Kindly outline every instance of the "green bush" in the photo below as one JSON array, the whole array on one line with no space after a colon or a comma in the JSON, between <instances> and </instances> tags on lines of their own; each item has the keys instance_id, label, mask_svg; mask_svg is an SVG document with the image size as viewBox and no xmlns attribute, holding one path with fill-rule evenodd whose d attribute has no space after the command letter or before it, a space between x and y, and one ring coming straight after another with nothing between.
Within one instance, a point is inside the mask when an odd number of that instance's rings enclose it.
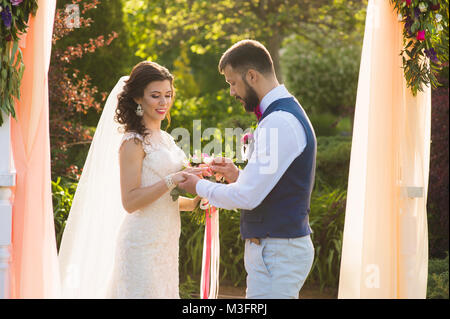
<instances>
[{"instance_id":1,"label":"green bush","mask_svg":"<svg viewBox=\"0 0 450 319\"><path fill-rule=\"evenodd\" d=\"M320 190L324 187L321 185L326 185L334 188L347 189L351 146L351 137L347 136L319 136L317 139L316 175L316 190Z\"/></svg>"},{"instance_id":2,"label":"green bush","mask_svg":"<svg viewBox=\"0 0 450 319\"><path fill-rule=\"evenodd\" d=\"M55 230L56 240L58 251L59 249L67 218L69 214L75 192L76 191L77 183L65 181L58 177L56 181L52 181L52 195L53 207Z\"/></svg>"},{"instance_id":3,"label":"green bush","mask_svg":"<svg viewBox=\"0 0 450 319\"><path fill-rule=\"evenodd\" d=\"M192 279L190 275L187 275L185 280L184 281L180 281L179 290L180 298L183 299L192 299L195 297L194 294L198 295L199 291L199 281Z\"/></svg>"},{"instance_id":4,"label":"green bush","mask_svg":"<svg viewBox=\"0 0 450 319\"><path fill-rule=\"evenodd\" d=\"M243 262L244 258L244 242L240 234L240 210L233 211L231 210L222 210L220 223L221 233L220 243L221 255L221 260L220 265L221 269L221 281L227 281L233 283L234 286L238 286L245 283L246 275Z\"/></svg>"},{"instance_id":5,"label":"green bush","mask_svg":"<svg viewBox=\"0 0 450 319\"><path fill-rule=\"evenodd\" d=\"M338 31L325 33L313 27L309 32L314 41L307 40L301 36L293 36L285 40L281 57L281 64L285 77L287 87L299 100L302 105L309 114L331 113L337 115L348 114L354 108L355 102L359 69L362 39L360 34L356 33L345 40Z\"/></svg>"},{"instance_id":6,"label":"green bush","mask_svg":"<svg viewBox=\"0 0 450 319\"><path fill-rule=\"evenodd\" d=\"M220 233L220 280L232 283L235 287L245 283L246 274L243 263L244 247L244 243L240 235L240 211L220 209L219 221ZM191 276L194 278L199 278L201 273L201 265L203 246L204 230L204 226L196 224L192 219L189 212L181 212L182 227L180 241L180 281Z\"/></svg>"},{"instance_id":7,"label":"green bush","mask_svg":"<svg viewBox=\"0 0 450 319\"><path fill-rule=\"evenodd\" d=\"M313 112L308 116L314 129L316 136L320 137L321 136L330 136L339 135L339 129L337 126L339 120L337 116L331 113L327 112L316 114Z\"/></svg>"},{"instance_id":8,"label":"green bush","mask_svg":"<svg viewBox=\"0 0 450 319\"><path fill-rule=\"evenodd\" d=\"M337 289L338 285L341 254L345 212L346 198L346 191L339 189L332 190L330 189L325 189L321 192L314 192L311 201L310 224L313 231L311 236L315 250L315 255L314 262L308 280L320 285L321 290L325 287Z\"/></svg>"},{"instance_id":9,"label":"green bush","mask_svg":"<svg viewBox=\"0 0 450 319\"><path fill-rule=\"evenodd\" d=\"M449 256L447 250L447 255L445 259L429 259L428 274L427 297L429 299L449 299Z\"/></svg>"}]
</instances>

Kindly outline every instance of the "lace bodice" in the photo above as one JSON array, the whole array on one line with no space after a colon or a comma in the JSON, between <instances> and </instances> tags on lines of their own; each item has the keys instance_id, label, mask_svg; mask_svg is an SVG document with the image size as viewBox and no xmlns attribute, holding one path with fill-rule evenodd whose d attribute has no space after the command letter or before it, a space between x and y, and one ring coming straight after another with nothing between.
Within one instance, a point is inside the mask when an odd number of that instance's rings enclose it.
<instances>
[{"instance_id":1,"label":"lace bodice","mask_svg":"<svg viewBox=\"0 0 450 319\"><path fill-rule=\"evenodd\" d=\"M148 136L144 139L140 134L132 132L125 133L122 139L122 143L128 140L136 138L141 141L143 149L146 155L144 156L141 184L142 187L148 186L156 182L170 174L181 170L187 158L183 151L176 145L172 136L165 131L161 131L161 140Z\"/></svg>"},{"instance_id":2,"label":"lace bodice","mask_svg":"<svg viewBox=\"0 0 450 319\"><path fill-rule=\"evenodd\" d=\"M178 285L178 253L179 246L178 242L181 228L178 201L173 201L168 191L155 201L139 210L127 215L120 229L117 243L115 267L110 294L112 298L179 298ZM168 175L181 170L186 159L184 152L176 145L171 135L161 130L161 140L149 137L145 140L138 133L125 133L122 142L135 138L140 139L145 155L143 161L141 177L141 187L149 186L159 181Z\"/></svg>"}]
</instances>

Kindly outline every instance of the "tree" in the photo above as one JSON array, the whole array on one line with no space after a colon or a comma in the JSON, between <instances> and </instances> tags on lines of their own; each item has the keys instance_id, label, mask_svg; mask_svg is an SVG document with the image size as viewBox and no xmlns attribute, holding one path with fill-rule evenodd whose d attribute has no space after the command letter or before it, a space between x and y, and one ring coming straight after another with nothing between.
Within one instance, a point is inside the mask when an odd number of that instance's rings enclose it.
<instances>
[{"instance_id":1,"label":"tree","mask_svg":"<svg viewBox=\"0 0 450 319\"><path fill-rule=\"evenodd\" d=\"M95 8L80 13L84 19L90 19L89 25L84 26L72 29L70 33L55 43L54 48L58 50L63 49L76 43L83 43L87 41L91 38L94 39L101 35L105 35L109 34L113 31L118 35L116 39L107 46L97 48L94 54L86 54L79 58L72 60L68 66L69 70L78 69L81 74L89 74L99 90L109 92L114 86L121 76L129 74L133 65L137 63L139 58L134 56L134 51L128 46L128 33L123 18L122 4L121 0L106 0L95 2ZM73 0L58 0L58 8L64 8L67 4L71 4ZM97 122L98 118L93 116L92 122Z\"/></svg>"},{"instance_id":2,"label":"tree","mask_svg":"<svg viewBox=\"0 0 450 319\"><path fill-rule=\"evenodd\" d=\"M130 40L132 45L138 48L137 55L143 58L172 60L180 52L176 49L185 46L189 47L192 52L202 55L208 52L223 52L230 44L245 38L252 38L260 41L265 44L272 56L276 73L281 83L283 78L280 66L279 51L285 37L295 33L308 37L305 26L310 25L325 25L332 28L349 28L352 24L353 14L348 13L360 9L362 1L322 0L253 0L249 1L231 0L208 1L204 0L182 0L169 2L162 0L153 1L130 1L126 3L124 8L127 15L127 21L132 31ZM346 19L335 20L330 16L339 14Z\"/></svg>"},{"instance_id":3,"label":"tree","mask_svg":"<svg viewBox=\"0 0 450 319\"><path fill-rule=\"evenodd\" d=\"M86 115L91 109L98 113L101 109L101 102L105 100L106 92L100 93L97 87L92 85L90 76L82 73L71 65L73 61L82 57L86 54L95 52L99 48L108 45L119 35L113 31L106 37L101 35L82 44L78 43L67 46L57 46L58 42L67 37L75 29L66 27L69 12L65 12L65 7L64 3L59 2L55 15L53 39L53 47L49 72L49 87L50 129L52 164L52 171L53 175L76 178L79 174L78 168L74 164L76 156L82 156L79 160L80 164L84 163L86 152L80 152L84 146L89 144L92 139L93 133L84 123ZM86 12L95 8L100 2L96 0L83 2L80 12L82 15ZM80 27L85 28L91 25L93 19L80 16ZM78 4L82 0L75 0L73 4Z\"/></svg>"},{"instance_id":4,"label":"tree","mask_svg":"<svg viewBox=\"0 0 450 319\"><path fill-rule=\"evenodd\" d=\"M285 72L286 88L296 96L309 115L317 135L336 135L340 132L350 135L356 96L362 41L362 35L359 31L347 36L337 31L324 33L316 29L311 29L310 34L316 42L309 41L301 36L295 35L287 39L284 43L281 58L282 68ZM337 127L342 125L346 127Z\"/></svg>"}]
</instances>

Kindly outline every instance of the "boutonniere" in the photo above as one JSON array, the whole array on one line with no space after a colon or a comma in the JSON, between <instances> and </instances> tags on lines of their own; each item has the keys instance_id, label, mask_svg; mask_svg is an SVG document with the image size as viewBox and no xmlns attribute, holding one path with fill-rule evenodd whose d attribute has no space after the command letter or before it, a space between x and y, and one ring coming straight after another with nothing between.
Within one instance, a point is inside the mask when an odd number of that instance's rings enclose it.
<instances>
[{"instance_id":1,"label":"boutonniere","mask_svg":"<svg viewBox=\"0 0 450 319\"><path fill-rule=\"evenodd\" d=\"M248 132L242 136L241 141L242 146L241 151L242 158L244 161L249 160L250 157L253 150L254 144L254 136L252 133Z\"/></svg>"}]
</instances>

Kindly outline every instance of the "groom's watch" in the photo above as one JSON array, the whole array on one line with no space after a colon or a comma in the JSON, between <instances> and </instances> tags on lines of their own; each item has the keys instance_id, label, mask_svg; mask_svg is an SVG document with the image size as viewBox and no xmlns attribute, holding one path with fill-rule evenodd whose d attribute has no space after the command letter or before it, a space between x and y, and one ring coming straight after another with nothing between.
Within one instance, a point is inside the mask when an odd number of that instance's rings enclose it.
<instances>
[{"instance_id":1,"label":"groom's watch","mask_svg":"<svg viewBox=\"0 0 450 319\"><path fill-rule=\"evenodd\" d=\"M170 191L176 187L175 183L173 182L172 175L174 174L171 174L169 175L164 178L166 185Z\"/></svg>"}]
</instances>

